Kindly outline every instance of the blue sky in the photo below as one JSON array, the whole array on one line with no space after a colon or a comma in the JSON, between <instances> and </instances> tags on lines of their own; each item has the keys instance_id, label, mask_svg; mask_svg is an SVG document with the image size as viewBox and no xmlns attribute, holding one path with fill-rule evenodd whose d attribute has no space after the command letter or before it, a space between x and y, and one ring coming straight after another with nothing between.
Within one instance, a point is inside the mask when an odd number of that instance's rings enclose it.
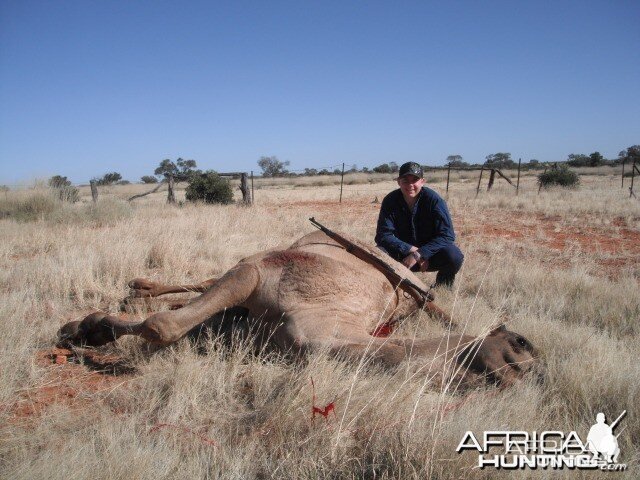
<instances>
[{"instance_id":1,"label":"blue sky","mask_svg":"<svg viewBox=\"0 0 640 480\"><path fill-rule=\"evenodd\" d=\"M508 151L515 159L562 160L570 153L600 152L611 159L621 150L640 141L640 1L560 1L340 2L80 1L0 0L0 183L15 183L59 173L78 183L114 170L133 182L152 172L162 159L195 159L200 168L222 171L259 171L257 160L264 155L290 161L292 170L345 163L371 167L389 161L442 165L449 154L460 154L469 162L481 162L487 154Z\"/></svg>"}]
</instances>

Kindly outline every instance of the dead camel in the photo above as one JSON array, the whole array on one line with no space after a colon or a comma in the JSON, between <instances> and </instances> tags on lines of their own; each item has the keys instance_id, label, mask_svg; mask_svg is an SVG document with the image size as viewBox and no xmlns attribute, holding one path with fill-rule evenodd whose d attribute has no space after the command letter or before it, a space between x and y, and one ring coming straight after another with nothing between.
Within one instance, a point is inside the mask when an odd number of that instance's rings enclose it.
<instances>
[{"instance_id":1,"label":"dead camel","mask_svg":"<svg viewBox=\"0 0 640 480\"><path fill-rule=\"evenodd\" d=\"M244 259L220 278L193 285L163 286L139 278L129 283L135 297L147 297L180 292L205 292L177 310L157 313L140 322L127 322L101 312L95 312L81 321L70 322L59 330L60 342L98 346L111 342L123 335L138 335L153 343L167 345L177 341L193 328L216 316L220 311L241 306L272 329L271 339L282 349L295 353L322 350L358 361L368 358L394 367L408 357L424 357L424 363L432 371L448 372L449 379L456 375L470 380L480 377L506 385L512 384L534 366L536 353L530 342L501 325L484 336L454 335L429 340L371 336L383 325L390 325L416 311L419 307L416 300L395 288L385 275L371 265L352 255L319 230L303 237L287 249L266 251ZM432 303L426 303L425 310L442 320L450 321L447 315ZM383 253L351 238L353 242L389 263L395 263ZM402 265L397 264L400 273L420 286L424 284Z\"/></svg>"}]
</instances>

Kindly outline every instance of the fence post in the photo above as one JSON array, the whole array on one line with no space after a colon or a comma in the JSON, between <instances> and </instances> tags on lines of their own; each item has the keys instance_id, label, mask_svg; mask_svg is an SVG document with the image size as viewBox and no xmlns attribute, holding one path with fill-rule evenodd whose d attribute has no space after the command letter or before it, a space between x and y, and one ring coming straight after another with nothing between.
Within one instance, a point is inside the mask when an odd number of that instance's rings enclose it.
<instances>
[{"instance_id":1,"label":"fence post","mask_svg":"<svg viewBox=\"0 0 640 480\"><path fill-rule=\"evenodd\" d=\"M622 163L622 175L621 188L624 188L624 174L625 168L626 158L625 158Z\"/></svg>"},{"instance_id":2,"label":"fence post","mask_svg":"<svg viewBox=\"0 0 640 480\"><path fill-rule=\"evenodd\" d=\"M538 193L539 195L542 187L542 182L539 177L539 186ZM545 174L547 170L547 167L546 164L543 172L543 176Z\"/></svg>"},{"instance_id":3,"label":"fence post","mask_svg":"<svg viewBox=\"0 0 640 480\"><path fill-rule=\"evenodd\" d=\"M484 164L481 168L480 174L477 186L476 197L478 196L481 182L482 177L484 168Z\"/></svg>"},{"instance_id":4,"label":"fence post","mask_svg":"<svg viewBox=\"0 0 640 480\"><path fill-rule=\"evenodd\" d=\"M243 172L241 175L240 181L241 181L240 189L242 193L243 197L243 203L247 205L251 205L252 202L251 193L248 187L247 178L247 174Z\"/></svg>"},{"instance_id":5,"label":"fence post","mask_svg":"<svg viewBox=\"0 0 640 480\"><path fill-rule=\"evenodd\" d=\"M447 175L446 192L447 194L449 189L450 176L451 166L451 162L448 163Z\"/></svg>"},{"instance_id":6,"label":"fence post","mask_svg":"<svg viewBox=\"0 0 640 480\"><path fill-rule=\"evenodd\" d=\"M521 158L519 158L518 167L517 177L516 192L516 196L518 195L519 191L520 174L521 168Z\"/></svg>"},{"instance_id":7,"label":"fence post","mask_svg":"<svg viewBox=\"0 0 640 480\"><path fill-rule=\"evenodd\" d=\"M495 179L495 175L496 171L495 169L491 169L490 174L490 176L488 184L487 191L490 191L494 183Z\"/></svg>"},{"instance_id":8,"label":"fence post","mask_svg":"<svg viewBox=\"0 0 640 480\"><path fill-rule=\"evenodd\" d=\"M90 183L92 198L93 202L96 203L98 199L98 192L96 184L97 183L93 180L91 180Z\"/></svg>"},{"instance_id":9,"label":"fence post","mask_svg":"<svg viewBox=\"0 0 640 480\"><path fill-rule=\"evenodd\" d=\"M636 159L634 158L633 166L632 169L631 184L629 188L630 192L630 198L633 197L635 197L635 193L633 191L634 184L634 180L636 169Z\"/></svg>"},{"instance_id":10,"label":"fence post","mask_svg":"<svg viewBox=\"0 0 640 480\"><path fill-rule=\"evenodd\" d=\"M175 204L176 203L174 191L174 179L173 175L169 175L168 178L168 190L167 203L171 204Z\"/></svg>"},{"instance_id":11,"label":"fence post","mask_svg":"<svg viewBox=\"0 0 640 480\"><path fill-rule=\"evenodd\" d=\"M343 161L342 166L341 178L340 191L340 196L339 203L341 203L342 199L343 188L344 170L345 165Z\"/></svg>"},{"instance_id":12,"label":"fence post","mask_svg":"<svg viewBox=\"0 0 640 480\"><path fill-rule=\"evenodd\" d=\"M252 170L251 173L251 193L252 203L255 202L254 189L254 175Z\"/></svg>"}]
</instances>

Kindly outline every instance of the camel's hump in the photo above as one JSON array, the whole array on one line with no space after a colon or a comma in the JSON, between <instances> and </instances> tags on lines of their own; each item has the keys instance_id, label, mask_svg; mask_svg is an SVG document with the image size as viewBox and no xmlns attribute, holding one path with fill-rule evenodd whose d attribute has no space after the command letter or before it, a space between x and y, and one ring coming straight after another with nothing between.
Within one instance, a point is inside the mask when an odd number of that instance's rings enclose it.
<instances>
[{"instance_id":1,"label":"camel's hump","mask_svg":"<svg viewBox=\"0 0 640 480\"><path fill-rule=\"evenodd\" d=\"M417 286L426 291L428 288L416 275L403 265L376 247L362 241L348 234L341 232L335 232L347 240L361 248L374 257L382 261L397 275L412 282ZM299 249L309 245L325 244L334 247L345 248L322 231L318 230L302 237L290 246L289 249Z\"/></svg>"}]
</instances>

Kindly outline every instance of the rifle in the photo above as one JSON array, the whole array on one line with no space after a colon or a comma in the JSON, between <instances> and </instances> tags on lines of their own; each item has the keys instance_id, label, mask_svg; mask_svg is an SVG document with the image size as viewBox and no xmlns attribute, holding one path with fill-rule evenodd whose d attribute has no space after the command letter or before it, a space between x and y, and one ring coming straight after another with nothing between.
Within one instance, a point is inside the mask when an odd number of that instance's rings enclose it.
<instances>
[{"instance_id":1,"label":"rifle","mask_svg":"<svg viewBox=\"0 0 640 480\"><path fill-rule=\"evenodd\" d=\"M314 217L310 217L310 222L328 236L345 248L347 252L370 264L386 276L391 283L398 286L402 290L406 292L414 298L421 308L427 303L433 301L434 297L430 290L424 290L409 279L398 274L392 266L383 260L377 257L363 248L355 244L341 235L329 229L316 221Z\"/></svg>"}]
</instances>

